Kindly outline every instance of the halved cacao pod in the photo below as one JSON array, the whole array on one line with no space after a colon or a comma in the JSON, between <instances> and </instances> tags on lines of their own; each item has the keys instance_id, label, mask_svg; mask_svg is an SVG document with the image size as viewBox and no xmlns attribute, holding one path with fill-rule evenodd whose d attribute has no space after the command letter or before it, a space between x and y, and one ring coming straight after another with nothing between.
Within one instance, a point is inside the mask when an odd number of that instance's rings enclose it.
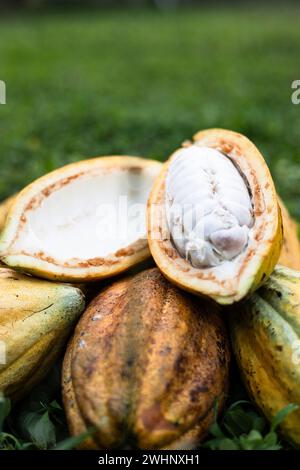
<instances>
[{"instance_id":1,"label":"halved cacao pod","mask_svg":"<svg viewBox=\"0 0 300 470\"><path fill-rule=\"evenodd\" d=\"M298 228L296 223L291 217L289 213L282 200L278 198L281 209L283 225L283 244L278 264L291 268L291 269L300 270L300 245L298 237Z\"/></svg>"},{"instance_id":2,"label":"halved cacao pod","mask_svg":"<svg viewBox=\"0 0 300 470\"><path fill-rule=\"evenodd\" d=\"M84 296L79 289L67 284L59 284L36 279L16 272L7 268L0 268L0 390L4 395L16 400L24 395L45 376L61 352L64 345L76 320L84 308Z\"/></svg>"},{"instance_id":3,"label":"halved cacao pod","mask_svg":"<svg viewBox=\"0 0 300 470\"><path fill-rule=\"evenodd\" d=\"M234 132L220 129L214 129L196 133L193 143L189 143L174 153L164 165L162 170L155 182L148 201L148 239L151 252L159 268L166 277L177 285L191 292L209 297L222 304L230 304L241 299L256 289L268 278L279 258L282 242L282 226L280 210L274 185L267 165L257 148L245 137Z\"/></svg>"},{"instance_id":4,"label":"halved cacao pod","mask_svg":"<svg viewBox=\"0 0 300 470\"><path fill-rule=\"evenodd\" d=\"M217 305L185 294L172 285L162 276L156 267L117 282L103 290L92 302L77 325L74 336L69 344L64 361L63 376L63 397L70 433L77 436L91 426L95 426L99 430L83 444L82 448L106 449L123 448L162 449L183 449L194 448L206 432L213 419L215 403L221 409L227 388L229 355L227 335Z\"/></svg>"},{"instance_id":5,"label":"halved cacao pod","mask_svg":"<svg viewBox=\"0 0 300 470\"><path fill-rule=\"evenodd\" d=\"M232 341L233 347L245 386L254 401L270 421L277 412L291 403L300 404L300 272L283 267L277 266L267 283L246 301L234 307L234 310L230 316ZM300 408L286 417L281 426L282 432L286 438L296 444L300 446Z\"/></svg>"},{"instance_id":6,"label":"halved cacao pod","mask_svg":"<svg viewBox=\"0 0 300 470\"><path fill-rule=\"evenodd\" d=\"M117 274L142 261L150 256L146 233L146 202L154 177L158 174L161 164L155 161L126 156L120 157L109 157L95 158L68 165L44 176L28 186L17 195L9 211L0 240L0 259L7 265L45 278L72 281L86 281L105 278Z\"/></svg>"}]
</instances>

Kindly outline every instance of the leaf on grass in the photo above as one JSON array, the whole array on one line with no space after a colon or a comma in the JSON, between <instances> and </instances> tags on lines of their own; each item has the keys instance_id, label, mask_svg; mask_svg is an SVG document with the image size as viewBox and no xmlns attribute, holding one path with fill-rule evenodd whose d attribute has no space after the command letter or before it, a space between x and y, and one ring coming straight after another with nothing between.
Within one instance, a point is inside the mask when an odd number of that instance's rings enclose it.
<instances>
[{"instance_id":1,"label":"leaf on grass","mask_svg":"<svg viewBox=\"0 0 300 470\"><path fill-rule=\"evenodd\" d=\"M233 437L237 437L244 433L247 434L252 430L256 430L262 432L266 426L266 422L264 418L260 416L255 412L251 410L244 410L240 403L238 407L231 408L226 412L223 423L224 427L229 433ZM249 409L249 403L244 403L248 405Z\"/></svg>"},{"instance_id":2,"label":"leaf on grass","mask_svg":"<svg viewBox=\"0 0 300 470\"><path fill-rule=\"evenodd\" d=\"M250 415L246 412L240 407L228 411L224 419L224 426L229 433L230 433L232 437L237 437L243 433L249 433L253 426L253 422Z\"/></svg>"},{"instance_id":3,"label":"leaf on grass","mask_svg":"<svg viewBox=\"0 0 300 470\"><path fill-rule=\"evenodd\" d=\"M225 437L225 436L222 430L216 420L210 427L210 432L213 436L217 438L221 438Z\"/></svg>"},{"instance_id":4,"label":"leaf on grass","mask_svg":"<svg viewBox=\"0 0 300 470\"><path fill-rule=\"evenodd\" d=\"M89 437L95 432L96 432L97 428L94 427L89 429L85 432L77 436L70 437L62 441L55 446L52 450L68 450L76 448L78 445L82 443L85 439Z\"/></svg>"},{"instance_id":5,"label":"leaf on grass","mask_svg":"<svg viewBox=\"0 0 300 470\"><path fill-rule=\"evenodd\" d=\"M263 438L261 434L261 433L256 430L252 430L246 435L242 435L239 437L239 441L241 446L241 449L246 450L259 450L263 443Z\"/></svg>"},{"instance_id":6,"label":"leaf on grass","mask_svg":"<svg viewBox=\"0 0 300 470\"><path fill-rule=\"evenodd\" d=\"M279 412L274 418L271 424L269 432L264 435L264 431L266 428L266 421L255 409L251 409L251 403L244 401L239 401L230 406L225 413L220 425L216 420L213 424L210 429L211 434L213 437L205 443L203 447L215 450L280 450L282 446L278 439L278 435L275 431L278 425L281 424L288 414L298 408L298 405L291 404Z\"/></svg>"},{"instance_id":7,"label":"leaf on grass","mask_svg":"<svg viewBox=\"0 0 300 470\"><path fill-rule=\"evenodd\" d=\"M18 447L18 442L16 438L10 434L9 433L1 432L0 437L0 449L3 450L10 450L17 449Z\"/></svg>"},{"instance_id":8,"label":"leaf on grass","mask_svg":"<svg viewBox=\"0 0 300 470\"><path fill-rule=\"evenodd\" d=\"M281 449L282 448L281 444L278 443L278 437L276 433L271 431L265 436L264 441L264 449L277 450Z\"/></svg>"},{"instance_id":9,"label":"leaf on grass","mask_svg":"<svg viewBox=\"0 0 300 470\"><path fill-rule=\"evenodd\" d=\"M24 418L24 427L26 429L28 436L39 449L46 449L54 445L56 441L55 427L49 417L48 411L47 411L41 415L37 413L32 412L27 414Z\"/></svg>"},{"instance_id":10,"label":"leaf on grass","mask_svg":"<svg viewBox=\"0 0 300 470\"><path fill-rule=\"evenodd\" d=\"M277 413L272 420L271 425L271 431L275 431L277 428L284 420L290 413L298 409L299 407L299 405L291 403Z\"/></svg>"},{"instance_id":11,"label":"leaf on grass","mask_svg":"<svg viewBox=\"0 0 300 470\"><path fill-rule=\"evenodd\" d=\"M216 450L238 450L240 449L238 445L233 439L228 438L224 438L219 440L218 445L215 449Z\"/></svg>"}]
</instances>

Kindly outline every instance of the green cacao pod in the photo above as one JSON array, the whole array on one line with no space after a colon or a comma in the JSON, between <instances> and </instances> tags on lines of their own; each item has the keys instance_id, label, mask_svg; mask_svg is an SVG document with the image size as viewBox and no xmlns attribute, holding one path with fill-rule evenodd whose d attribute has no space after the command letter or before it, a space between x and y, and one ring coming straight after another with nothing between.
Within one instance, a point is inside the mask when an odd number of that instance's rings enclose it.
<instances>
[{"instance_id":1,"label":"green cacao pod","mask_svg":"<svg viewBox=\"0 0 300 470\"><path fill-rule=\"evenodd\" d=\"M0 392L14 400L18 399L24 395L45 376L57 358L66 342L74 323L84 308L84 297L81 290L70 285L54 283L33 278L16 272L7 268L0 268Z\"/></svg>"},{"instance_id":2,"label":"green cacao pod","mask_svg":"<svg viewBox=\"0 0 300 470\"><path fill-rule=\"evenodd\" d=\"M171 284L154 268L117 282L106 288L93 300L78 324L65 356L63 372L63 398L71 435L78 435L94 425L98 431L80 447L91 449L135 448L150 449L185 449L194 448L205 434L213 419L216 401L221 408L227 388L229 356L228 341L218 306L183 293Z\"/></svg>"},{"instance_id":3,"label":"green cacao pod","mask_svg":"<svg viewBox=\"0 0 300 470\"><path fill-rule=\"evenodd\" d=\"M267 283L246 301L236 306L231 316L231 331L233 348L245 385L254 401L270 421L275 414L290 403L300 404L300 272L289 269L278 265ZM297 445L300 445L300 409L291 413L284 421L281 426L282 432L286 438Z\"/></svg>"}]
</instances>

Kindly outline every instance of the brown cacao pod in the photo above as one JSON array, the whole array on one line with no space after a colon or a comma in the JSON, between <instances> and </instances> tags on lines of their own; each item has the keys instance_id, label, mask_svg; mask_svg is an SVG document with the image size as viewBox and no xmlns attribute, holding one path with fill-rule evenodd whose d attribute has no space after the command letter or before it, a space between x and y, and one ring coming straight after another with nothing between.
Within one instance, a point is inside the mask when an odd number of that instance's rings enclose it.
<instances>
[{"instance_id":1,"label":"brown cacao pod","mask_svg":"<svg viewBox=\"0 0 300 470\"><path fill-rule=\"evenodd\" d=\"M65 356L63 372L63 399L70 431L73 436L85 431L92 425L98 429L81 447L92 449L135 448L150 449L185 449L194 448L205 434L213 419L215 403L221 408L227 388L229 357L228 341L224 325L216 304L196 298L182 292L172 285L154 268L117 282L106 288L93 300L78 324Z\"/></svg>"}]
</instances>

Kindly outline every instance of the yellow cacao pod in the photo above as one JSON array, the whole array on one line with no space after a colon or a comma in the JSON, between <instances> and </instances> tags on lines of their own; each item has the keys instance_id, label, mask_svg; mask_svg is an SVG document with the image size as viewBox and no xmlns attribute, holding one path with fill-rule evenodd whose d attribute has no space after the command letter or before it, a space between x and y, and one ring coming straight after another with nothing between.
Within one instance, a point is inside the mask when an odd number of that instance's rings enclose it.
<instances>
[{"instance_id":1,"label":"yellow cacao pod","mask_svg":"<svg viewBox=\"0 0 300 470\"><path fill-rule=\"evenodd\" d=\"M76 320L84 308L84 297L80 290L70 285L53 283L32 278L6 268L0 268L0 383L0 390L4 395L16 400L24 395L45 376L61 352L64 345Z\"/></svg>"},{"instance_id":2,"label":"yellow cacao pod","mask_svg":"<svg viewBox=\"0 0 300 470\"><path fill-rule=\"evenodd\" d=\"M234 351L245 385L254 401L270 421L281 410L291 403L300 404L300 272L283 267L277 266L267 283L247 300L236 306L230 316L232 341ZM286 417L281 426L281 430L286 438L296 444L300 446L300 408Z\"/></svg>"},{"instance_id":3,"label":"yellow cacao pod","mask_svg":"<svg viewBox=\"0 0 300 470\"><path fill-rule=\"evenodd\" d=\"M46 279L75 282L87 282L111 277L129 269L150 257L146 233L146 202L154 179L160 171L161 165L158 161L129 156L109 156L93 158L67 165L41 177L23 189L14 199L9 209L0 238L0 260L8 266Z\"/></svg>"},{"instance_id":4,"label":"yellow cacao pod","mask_svg":"<svg viewBox=\"0 0 300 470\"><path fill-rule=\"evenodd\" d=\"M5 224L6 220L10 207L11 207L16 196L11 196L0 203L0 234Z\"/></svg>"},{"instance_id":5,"label":"yellow cacao pod","mask_svg":"<svg viewBox=\"0 0 300 470\"><path fill-rule=\"evenodd\" d=\"M292 219L289 213L282 200L278 198L281 209L283 225L283 244L280 256L278 263L282 265L296 270L300 270L300 245L298 237L298 230L296 222Z\"/></svg>"}]
</instances>

